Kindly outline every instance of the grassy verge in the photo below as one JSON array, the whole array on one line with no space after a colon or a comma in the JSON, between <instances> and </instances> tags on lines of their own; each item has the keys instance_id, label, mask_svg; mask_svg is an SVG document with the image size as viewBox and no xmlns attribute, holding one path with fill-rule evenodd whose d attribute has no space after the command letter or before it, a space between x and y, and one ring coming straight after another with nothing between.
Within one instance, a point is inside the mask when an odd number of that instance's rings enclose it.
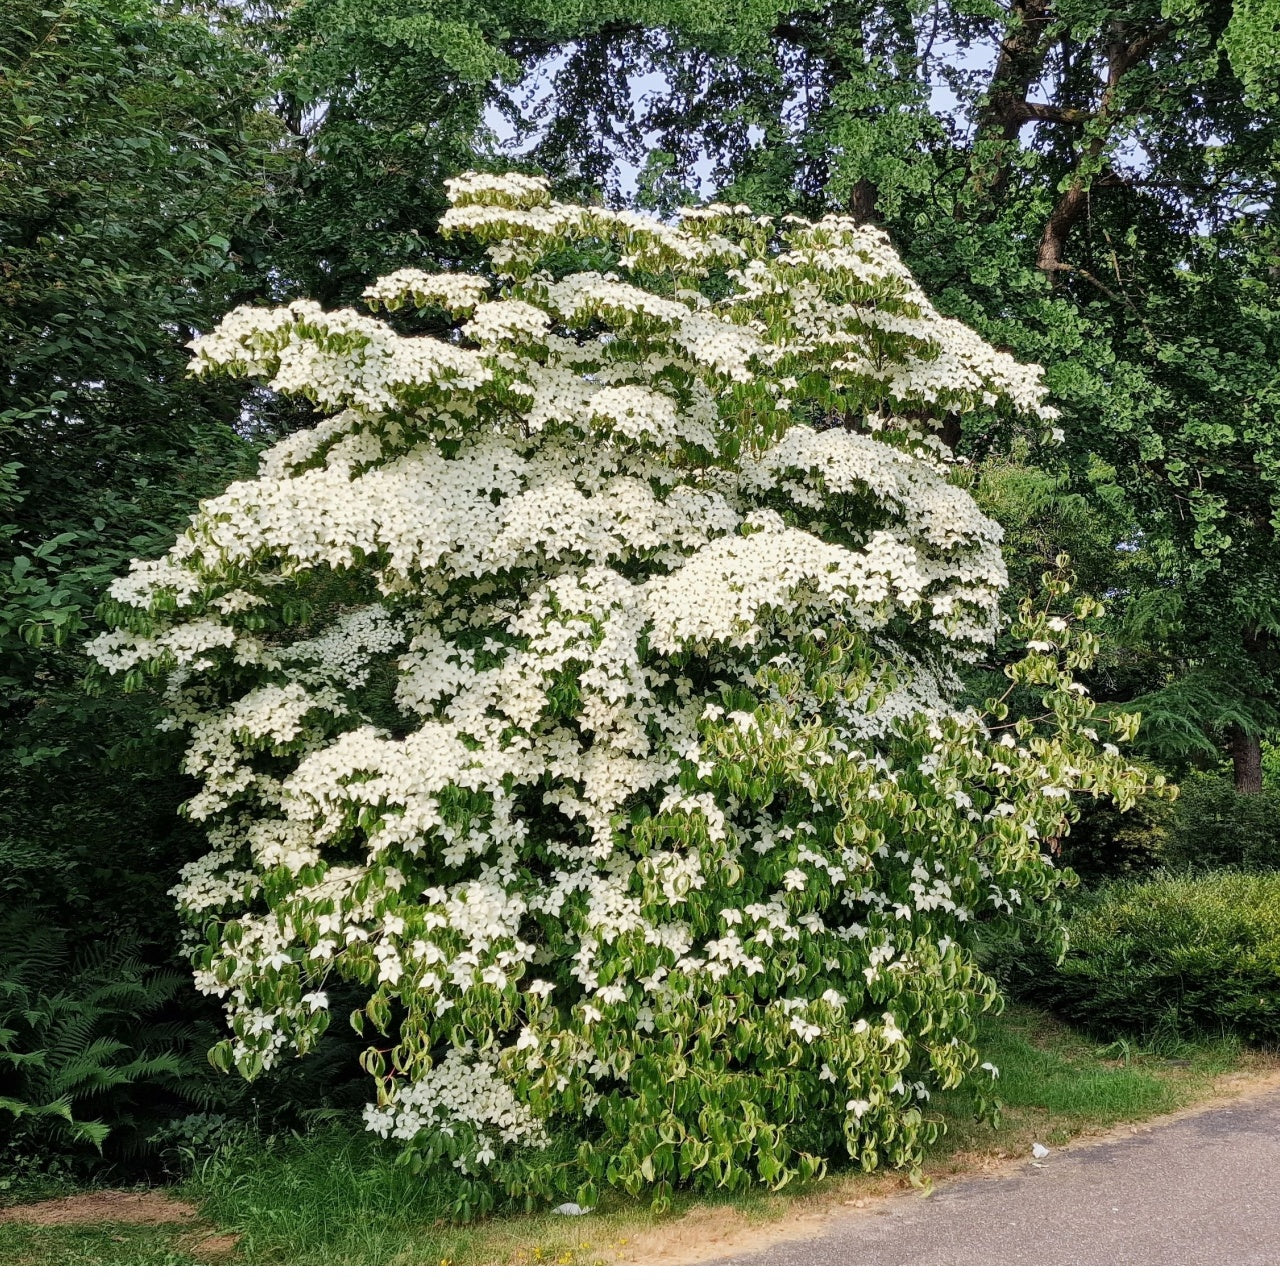
<instances>
[{"instance_id":1,"label":"grassy verge","mask_svg":"<svg viewBox=\"0 0 1280 1280\"><path fill-rule=\"evenodd\" d=\"M956 1153L981 1154L1027 1150L1036 1140L1052 1147L1084 1134L1173 1112L1210 1094L1217 1077L1240 1069L1262 1070L1274 1065L1267 1057L1244 1050L1234 1039L1161 1045L1159 1051L1122 1041L1104 1046L1072 1031L1047 1014L1016 1006L1001 1017L990 1019L984 1029L983 1052L1000 1070L997 1092L1003 1104L999 1128L974 1124L972 1102L963 1090L937 1097L937 1110L947 1118L948 1132L925 1161L930 1172L945 1172Z\"/></svg>"},{"instance_id":2,"label":"grassy verge","mask_svg":"<svg viewBox=\"0 0 1280 1280\"><path fill-rule=\"evenodd\" d=\"M172 1226L105 1223L89 1226L39 1226L22 1223L0 1223L0 1266L31 1265L51 1266L68 1265L128 1265L151 1266L192 1264L202 1260L192 1249L185 1233Z\"/></svg>"},{"instance_id":3,"label":"grassy verge","mask_svg":"<svg viewBox=\"0 0 1280 1280\"><path fill-rule=\"evenodd\" d=\"M580 1219L547 1214L495 1216L477 1224L455 1224L448 1218L453 1196L448 1176L416 1177L394 1163L395 1148L335 1126L301 1136L246 1142L205 1163L179 1191L200 1208L204 1226L194 1231L192 1224L43 1226L0 1222L0 1263L144 1264L211 1261L210 1238L223 1241L218 1261L265 1264L412 1264L518 1262L609 1262L632 1256L636 1237L654 1235L654 1215L634 1202L617 1200ZM1228 1042L1143 1052L1124 1044L1101 1047L1033 1010L1015 1009L985 1026L983 1054L1001 1068L998 1091L1005 1108L999 1129L974 1122L974 1095L963 1091L935 1098L936 1109L948 1122L948 1133L926 1159L925 1172L936 1177L1001 1156L1025 1157L1033 1140L1056 1146L1075 1136L1173 1111L1211 1093L1215 1079L1229 1071L1273 1064ZM840 1203L840 1196L881 1194L901 1184L898 1174L867 1176L843 1173L794 1194L757 1194L719 1202L741 1221L768 1222L818 1202ZM672 1221L693 1210L708 1213L706 1196L677 1199Z\"/></svg>"}]
</instances>

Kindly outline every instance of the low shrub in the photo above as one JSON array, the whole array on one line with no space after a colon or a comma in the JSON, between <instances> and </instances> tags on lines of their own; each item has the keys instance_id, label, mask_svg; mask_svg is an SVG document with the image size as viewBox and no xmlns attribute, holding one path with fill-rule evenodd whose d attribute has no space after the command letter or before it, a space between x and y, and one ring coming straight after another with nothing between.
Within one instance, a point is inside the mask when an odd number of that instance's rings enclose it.
<instances>
[{"instance_id":1,"label":"low shrub","mask_svg":"<svg viewBox=\"0 0 1280 1280\"><path fill-rule=\"evenodd\" d=\"M1228 1032L1258 1046L1280 1043L1280 875L1224 871L1202 876L1161 876L1144 882L1117 881L1093 893L1078 896L1066 911L1068 943L1060 966L1052 944L1037 941L1003 949L996 963L1008 994L1045 1007L1101 1036L1171 1034L1187 1038Z\"/></svg>"}]
</instances>

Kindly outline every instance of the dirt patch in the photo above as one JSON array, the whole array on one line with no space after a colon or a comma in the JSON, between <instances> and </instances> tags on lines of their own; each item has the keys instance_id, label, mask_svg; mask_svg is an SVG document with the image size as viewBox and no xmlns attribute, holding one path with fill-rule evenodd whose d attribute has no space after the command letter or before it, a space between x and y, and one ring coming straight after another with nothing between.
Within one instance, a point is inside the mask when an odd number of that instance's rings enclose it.
<instances>
[{"instance_id":1,"label":"dirt patch","mask_svg":"<svg viewBox=\"0 0 1280 1280\"><path fill-rule=\"evenodd\" d=\"M208 1263L226 1261L234 1251L240 1239L240 1235L232 1233L214 1234L190 1233L180 1238L179 1243L196 1261Z\"/></svg>"},{"instance_id":2,"label":"dirt patch","mask_svg":"<svg viewBox=\"0 0 1280 1280\"><path fill-rule=\"evenodd\" d=\"M695 1265L761 1251L775 1244L823 1235L829 1220L846 1220L851 1215L877 1213L889 1197L917 1193L902 1174L888 1172L870 1176L842 1175L808 1193L749 1214L735 1207L696 1206L682 1217L635 1235L617 1261L632 1265ZM1138 1133L1280 1089L1280 1068L1271 1057L1261 1069L1237 1072L1215 1079L1210 1096L1182 1109L1135 1124L1125 1124L1079 1136L1059 1149L1072 1149L1122 1141ZM936 1186L967 1177L1004 1177L1018 1172L1028 1163L1027 1153L956 1153L947 1158L945 1166L931 1170L931 1182ZM762 1216L775 1209L776 1217Z\"/></svg>"},{"instance_id":3,"label":"dirt patch","mask_svg":"<svg viewBox=\"0 0 1280 1280\"><path fill-rule=\"evenodd\" d=\"M0 1209L0 1222L53 1227L115 1223L134 1225L163 1225L194 1221L198 1215L194 1206L159 1191L133 1191L105 1190Z\"/></svg>"},{"instance_id":4,"label":"dirt patch","mask_svg":"<svg viewBox=\"0 0 1280 1280\"><path fill-rule=\"evenodd\" d=\"M855 1191L854 1178L834 1179L826 1186L782 1204L776 1218L763 1218L730 1206L717 1207L697 1206L680 1218L636 1235L618 1261L630 1265L696 1265L765 1249L771 1245L823 1234L826 1221L864 1212L873 1212L888 1198L911 1190L907 1177L896 1173L858 1177ZM966 1172L980 1172L994 1160L975 1158Z\"/></svg>"}]
</instances>

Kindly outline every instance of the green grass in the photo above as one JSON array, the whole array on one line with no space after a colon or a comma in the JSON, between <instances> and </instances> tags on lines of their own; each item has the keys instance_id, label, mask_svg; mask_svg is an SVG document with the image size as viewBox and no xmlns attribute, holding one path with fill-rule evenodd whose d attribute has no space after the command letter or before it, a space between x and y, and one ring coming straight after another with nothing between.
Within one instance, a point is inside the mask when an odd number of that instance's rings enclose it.
<instances>
[{"instance_id":1,"label":"green grass","mask_svg":"<svg viewBox=\"0 0 1280 1280\"><path fill-rule=\"evenodd\" d=\"M142 1226L108 1223L94 1226L46 1227L8 1223L0 1225L0 1265L170 1265L192 1264L197 1261L183 1241L184 1229L174 1226Z\"/></svg>"},{"instance_id":2,"label":"green grass","mask_svg":"<svg viewBox=\"0 0 1280 1280\"><path fill-rule=\"evenodd\" d=\"M1070 1030L1048 1015L1029 1008L1013 1007L1003 1016L987 1020L982 1040L983 1054L1001 1069L996 1092L1003 1105L999 1129L973 1124L972 1094L965 1089L936 1098L937 1108L948 1120L948 1132L926 1163L933 1163L957 1150L975 1151L1004 1149L1024 1138L1054 1145L1085 1133L1124 1123L1136 1123L1189 1104L1208 1092L1214 1078L1245 1063L1248 1056L1237 1042L1228 1038L1194 1044L1165 1044L1158 1053L1123 1041L1104 1046Z\"/></svg>"},{"instance_id":3,"label":"green grass","mask_svg":"<svg viewBox=\"0 0 1280 1280\"><path fill-rule=\"evenodd\" d=\"M560 1257L576 1248L576 1233L546 1213L496 1215L477 1225L455 1223L451 1216L459 1179L444 1169L416 1175L397 1163L398 1147L364 1133L333 1125L306 1135L264 1142L251 1140L232 1148L196 1172L185 1189L211 1221L242 1236L236 1260L260 1264L317 1264L464 1263L492 1261L495 1250L542 1247Z\"/></svg>"},{"instance_id":4,"label":"green grass","mask_svg":"<svg viewBox=\"0 0 1280 1280\"><path fill-rule=\"evenodd\" d=\"M451 1221L456 1179L437 1173L417 1177L395 1163L396 1147L333 1124L302 1136L244 1140L198 1167L179 1193L200 1207L205 1230L238 1235L236 1249L221 1260L249 1264L411 1264L517 1262L610 1262L625 1255L628 1241L655 1226L650 1210L629 1200L607 1200L596 1213L577 1219L538 1213L498 1215L470 1225ZM1011 1153L1023 1157L1036 1139L1055 1146L1084 1133L1165 1114L1208 1094L1216 1076L1250 1062L1234 1042L1164 1047L1164 1056L1125 1045L1099 1046L1042 1014L1017 1007L984 1027L983 1054L1001 1070L997 1090L1004 1106L999 1129L975 1121L972 1089L934 1097L935 1110L947 1121L948 1133L926 1159L924 1173L937 1176L972 1164L976 1158ZM201 1233L190 1225L168 1227L38 1227L0 1223L0 1263L148 1264L207 1261L196 1253ZM880 1192L899 1183L899 1176L842 1173L796 1192L720 1199L748 1220L775 1218L811 1198ZM709 1201L687 1194L676 1199L673 1218Z\"/></svg>"}]
</instances>

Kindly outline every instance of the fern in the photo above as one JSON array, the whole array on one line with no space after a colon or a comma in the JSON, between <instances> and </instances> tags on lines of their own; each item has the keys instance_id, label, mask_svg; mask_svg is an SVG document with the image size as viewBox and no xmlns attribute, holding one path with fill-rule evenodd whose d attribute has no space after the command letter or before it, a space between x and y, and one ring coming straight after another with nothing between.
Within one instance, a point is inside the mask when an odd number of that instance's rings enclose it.
<instances>
[{"instance_id":1,"label":"fern","mask_svg":"<svg viewBox=\"0 0 1280 1280\"><path fill-rule=\"evenodd\" d=\"M219 1089L188 1025L156 1017L186 984L183 973L149 966L136 939L125 938L83 949L73 956L63 933L27 911L0 916L0 1116L8 1117L7 1155L78 1147L101 1152L108 1139L121 1151L142 1146L147 1129L164 1118L163 1097L186 1106L206 1104Z\"/></svg>"}]
</instances>

